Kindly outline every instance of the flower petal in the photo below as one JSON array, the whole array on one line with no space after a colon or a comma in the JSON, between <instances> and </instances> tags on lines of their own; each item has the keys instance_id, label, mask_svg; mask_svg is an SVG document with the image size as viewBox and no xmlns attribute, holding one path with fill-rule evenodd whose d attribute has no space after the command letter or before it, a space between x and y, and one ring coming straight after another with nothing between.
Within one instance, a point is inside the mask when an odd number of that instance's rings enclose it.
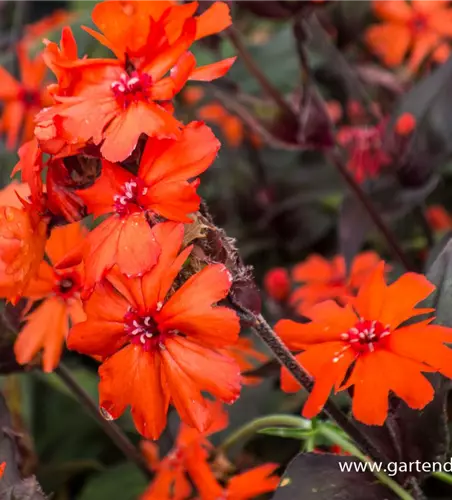
<instances>
[{"instance_id":1,"label":"flower petal","mask_svg":"<svg viewBox=\"0 0 452 500\"><path fill-rule=\"evenodd\" d=\"M173 358L177 360L179 366L198 386L202 391L206 391L222 401L230 404L236 400L240 393L240 386L241 379L239 366L232 358L217 353L211 349L207 348L188 339L180 337L175 337L166 341L165 346ZM213 378L212 373L216 373Z\"/></svg>"},{"instance_id":2,"label":"flower petal","mask_svg":"<svg viewBox=\"0 0 452 500\"><path fill-rule=\"evenodd\" d=\"M43 371L48 373L53 371L59 362L64 342L68 329L68 320L65 303L56 297L52 297L47 299L34 311L27 316L27 322L19 334L14 346L14 350L18 363L23 364L29 363L40 350L43 350Z\"/></svg>"},{"instance_id":3,"label":"flower petal","mask_svg":"<svg viewBox=\"0 0 452 500\"><path fill-rule=\"evenodd\" d=\"M77 223L68 224L64 226L58 226L53 228L50 237L47 241L45 250L47 255L52 263L56 263L63 259L64 256L75 247L82 243L87 232L81 223L75 222Z\"/></svg>"},{"instance_id":4,"label":"flower petal","mask_svg":"<svg viewBox=\"0 0 452 500\"><path fill-rule=\"evenodd\" d=\"M452 329L438 325L429 325L430 320L397 329L388 338L388 349L397 355L412 359L412 360L425 363L439 371L449 378L452 378L452 349L445 345L447 343L452 343Z\"/></svg>"},{"instance_id":5,"label":"flower petal","mask_svg":"<svg viewBox=\"0 0 452 500\"><path fill-rule=\"evenodd\" d=\"M376 316L369 316L368 319L378 319L384 324L389 324L393 329L410 318L430 311L429 309L416 309L415 306L430 295L435 289L434 285L428 281L426 277L420 274L412 273L407 273L403 275L392 284L388 286L384 296L384 303L380 314Z\"/></svg>"},{"instance_id":6,"label":"flower petal","mask_svg":"<svg viewBox=\"0 0 452 500\"><path fill-rule=\"evenodd\" d=\"M380 318L387 294L387 287L385 282L384 271L385 265L383 261L382 261L365 281L359 290L357 297L353 299L350 299L350 302L362 318L372 320L380 319Z\"/></svg>"},{"instance_id":7,"label":"flower petal","mask_svg":"<svg viewBox=\"0 0 452 500\"><path fill-rule=\"evenodd\" d=\"M144 436L150 439L158 439L166 424L166 416L168 408L169 394L163 388L160 373L160 361L158 353L145 352L140 346L128 345L104 362L99 369L100 380L99 387L99 399L101 408L114 419L118 418L125 410L127 406L131 406L131 412L137 430Z\"/></svg>"},{"instance_id":8,"label":"flower petal","mask_svg":"<svg viewBox=\"0 0 452 500\"><path fill-rule=\"evenodd\" d=\"M222 77L227 73L235 61L237 57L231 57L217 62L202 66L198 67L192 71L189 80L192 81L204 81L209 82Z\"/></svg>"},{"instance_id":9,"label":"flower petal","mask_svg":"<svg viewBox=\"0 0 452 500\"><path fill-rule=\"evenodd\" d=\"M392 67L399 66L402 62L408 50L411 40L411 34L409 28L403 25L389 24L382 24L372 26L367 29L365 37L367 43L376 55L380 57L388 67ZM396 3L403 3L401 2L393 2Z\"/></svg>"},{"instance_id":10,"label":"flower petal","mask_svg":"<svg viewBox=\"0 0 452 500\"><path fill-rule=\"evenodd\" d=\"M141 275L152 268L156 263L161 249L155 240L154 235L143 213L136 213L122 218L115 216L111 217L104 221L92 231L89 234L86 241L87 249L84 259L85 265L85 296L89 296L96 283L101 280L105 273L116 264L120 271L130 277Z\"/></svg>"},{"instance_id":11,"label":"flower petal","mask_svg":"<svg viewBox=\"0 0 452 500\"><path fill-rule=\"evenodd\" d=\"M354 417L367 425L382 425L386 419L388 410L388 401L389 391L392 391L414 409L421 409L433 399L434 393L432 386L422 374L423 365L399 356L387 351L378 350L359 358L348 383L354 385L354 391L352 408Z\"/></svg>"},{"instance_id":12,"label":"flower petal","mask_svg":"<svg viewBox=\"0 0 452 500\"><path fill-rule=\"evenodd\" d=\"M197 17L196 30L196 41L207 36L218 33L224 30L232 24L229 6L223 2L215 2L199 16Z\"/></svg>"},{"instance_id":13,"label":"flower petal","mask_svg":"<svg viewBox=\"0 0 452 500\"><path fill-rule=\"evenodd\" d=\"M206 170L212 163L220 147L220 143L208 126L201 122L192 122L185 127L177 140L164 140L152 138L148 139L140 163L138 175L146 184L151 186L163 181L186 181L197 176Z\"/></svg>"},{"instance_id":14,"label":"flower petal","mask_svg":"<svg viewBox=\"0 0 452 500\"><path fill-rule=\"evenodd\" d=\"M200 432L207 430L211 422L211 416L208 410L206 402L201 394L201 390L197 383L179 366L179 360L175 359L168 350L164 349L160 353L162 360L162 374L163 378L166 383L174 405L183 421L195 428Z\"/></svg>"},{"instance_id":15,"label":"flower petal","mask_svg":"<svg viewBox=\"0 0 452 500\"><path fill-rule=\"evenodd\" d=\"M81 198L86 205L89 212L97 217L101 215L113 212L115 203L114 196L122 193L121 189L125 183L131 181L134 177L131 173L119 166L103 159L102 164L101 174L94 184L87 188L76 191L77 195Z\"/></svg>"},{"instance_id":16,"label":"flower petal","mask_svg":"<svg viewBox=\"0 0 452 500\"><path fill-rule=\"evenodd\" d=\"M130 104L127 109L115 116L104 133L104 141L101 147L101 152L104 158L112 162L116 162L123 161L131 155L135 148L140 135L144 133L150 137L173 138L179 135L180 122L156 103L150 102L138 101Z\"/></svg>"},{"instance_id":17,"label":"flower petal","mask_svg":"<svg viewBox=\"0 0 452 500\"><path fill-rule=\"evenodd\" d=\"M404 0L377 0L372 2L373 12L379 17L384 20L392 22L399 23L403 24L410 20L413 13L412 7Z\"/></svg>"},{"instance_id":18,"label":"flower petal","mask_svg":"<svg viewBox=\"0 0 452 500\"><path fill-rule=\"evenodd\" d=\"M98 285L84 306L87 317L86 321L73 325L69 333L67 341L68 348L74 350L91 355L99 355L105 357L112 354L122 347L127 341L127 337L124 330L124 317L130 305L122 296L115 292L112 286L105 282Z\"/></svg>"},{"instance_id":19,"label":"flower petal","mask_svg":"<svg viewBox=\"0 0 452 500\"><path fill-rule=\"evenodd\" d=\"M237 340L240 329L239 319L234 311L225 307L213 307L211 306L226 296L231 284L229 273L223 265L218 264L208 266L185 282L183 286L174 294L164 306L159 316L159 326L168 331L176 329L208 345L220 348L232 344Z\"/></svg>"}]
</instances>

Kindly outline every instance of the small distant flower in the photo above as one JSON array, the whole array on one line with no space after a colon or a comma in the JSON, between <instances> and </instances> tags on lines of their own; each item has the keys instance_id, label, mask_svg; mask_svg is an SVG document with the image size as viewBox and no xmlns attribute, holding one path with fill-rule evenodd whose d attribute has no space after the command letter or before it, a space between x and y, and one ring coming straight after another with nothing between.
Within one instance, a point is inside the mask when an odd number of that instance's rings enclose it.
<instances>
[{"instance_id":1,"label":"small distant flower","mask_svg":"<svg viewBox=\"0 0 452 500\"><path fill-rule=\"evenodd\" d=\"M233 310L215 304L226 297L231 285L231 277L223 265L208 265L175 290L175 281L192 249L188 246L179 254L184 234L184 224L166 222L155 225L155 237L162 250L156 266L142 277L131 279L115 272L108 274L108 281L98 284L85 306L87 320L72 327L68 337L68 347L89 355L100 356L103 362L99 369L100 380L99 391L100 408L108 418L117 419L129 405L137 430L144 436L153 439L158 438L166 424L166 417L170 401L174 405L183 421L201 431L205 431L211 423L211 414L202 392L206 391L223 402L233 403L239 395L241 379L239 368L234 360L218 351L236 343L240 329L239 319Z\"/></svg>"},{"instance_id":2,"label":"small distant flower","mask_svg":"<svg viewBox=\"0 0 452 500\"><path fill-rule=\"evenodd\" d=\"M231 147L236 148L242 144L244 136L244 126L239 117L231 114L219 103L211 103L203 106L198 110L198 114L201 119L213 124L219 126L227 142Z\"/></svg>"},{"instance_id":3,"label":"small distant flower","mask_svg":"<svg viewBox=\"0 0 452 500\"><path fill-rule=\"evenodd\" d=\"M414 0L410 2L398 0L377 0L373 2L374 13L384 22L370 27L366 33L366 40L369 46L388 66L393 67L400 66L408 55L407 64L410 70L415 72L426 58L430 56L436 62L442 63L448 56L450 49L444 40L452 36L452 10L447 1L436 1Z\"/></svg>"},{"instance_id":4,"label":"small distant flower","mask_svg":"<svg viewBox=\"0 0 452 500\"><path fill-rule=\"evenodd\" d=\"M274 268L267 272L264 278L264 285L266 293L273 299L279 302L283 302L287 299L289 295L291 290L291 286L290 277L288 271L284 268Z\"/></svg>"},{"instance_id":5,"label":"small distant flower","mask_svg":"<svg viewBox=\"0 0 452 500\"><path fill-rule=\"evenodd\" d=\"M20 80L18 81L4 69L0 65L0 102L3 108L0 115L0 132L6 136L6 146L10 149L14 149L23 142L30 140L33 136L35 115L46 105L50 104L49 95L45 89L44 82L47 68L40 53L33 60L28 56L27 47L24 43L18 43L17 48L17 55L20 72Z\"/></svg>"},{"instance_id":6,"label":"small distant flower","mask_svg":"<svg viewBox=\"0 0 452 500\"><path fill-rule=\"evenodd\" d=\"M0 480L3 476L6 468L6 463L4 460L1 464L0 462Z\"/></svg>"},{"instance_id":7,"label":"small distant flower","mask_svg":"<svg viewBox=\"0 0 452 500\"><path fill-rule=\"evenodd\" d=\"M402 136L407 136L412 133L416 126L416 118L410 113L406 112L401 115L396 121L394 129L396 133Z\"/></svg>"},{"instance_id":8,"label":"small distant flower","mask_svg":"<svg viewBox=\"0 0 452 500\"><path fill-rule=\"evenodd\" d=\"M428 207L426 213L426 217L430 225L434 230L439 231L448 231L452 230L452 218L445 208L439 205L433 205Z\"/></svg>"},{"instance_id":9,"label":"small distant flower","mask_svg":"<svg viewBox=\"0 0 452 500\"><path fill-rule=\"evenodd\" d=\"M352 262L349 275L346 272L345 259L341 256L336 256L330 261L318 255L313 255L293 268L292 279L303 284L293 292L290 301L302 315L314 305L327 299L333 299L342 304L355 294L357 290L377 266L380 261L379 257L376 253L369 251L357 255Z\"/></svg>"},{"instance_id":10,"label":"small distant flower","mask_svg":"<svg viewBox=\"0 0 452 500\"><path fill-rule=\"evenodd\" d=\"M384 278L384 265L382 261L360 288L358 296L343 308L333 301L326 301L315 306L305 314L311 319L310 323L301 324L288 320L279 321L275 329L291 350L301 352L295 357L314 379L315 385L301 413L307 418L312 418L321 411L332 389L337 392L353 386L353 397L352 410L355 418L368 425L383 425L388 412L388 398L390 390L405 402L410 408L421 410L433 399L434 391L429 381L424 377L423 372L438 371L447 377L452 378L452 350L445 345L452 342L452 329L437 325L432 325L429 319L405 326L399 326L410 319L433 310L415 307L436 289L424 276L413 273L406 273L391 285L386 285ZM290 392L299 390L299 385L284 368L282 374L282 389Z\"/></svg>"},{"instance_id":11,"label":"small distant flower","mask_svg":"<svg viewBox=\"0 0 452 500\"><path fill-rule=\"evenodd\" d=\"M383 128L381 124L378 126L344 126L337 132L337 141L347 150L348 154L347 168L356 178L358 182L362 182L367 179L377 177L381 170L390 163L390 158L382 148L382 140Z\"/></svg>"},{"instance_id":12,"label":"small distant flower","mask_svg":"<svg viewBox=\"0 0 452 500\"><path fill-rule=\"evenodd\" d=\"M85 316L80 298L80 292L83 280L83 270L81 266L63 270L57 270L46 262L42 260L37 276L32 280L22 295L34 301L43 299L39 306L25 317L26 324L19 333L14 349L17 361L21 364L30 363L39 351L43 350L43 372L52 372L59 363L62 350L69 328L69 320L74 324L85 320ZM54 228L46 245L46 253L50 263L58 262L63 256L84 238L84 231L79 223Z\"/></svg>"}]
</instances>

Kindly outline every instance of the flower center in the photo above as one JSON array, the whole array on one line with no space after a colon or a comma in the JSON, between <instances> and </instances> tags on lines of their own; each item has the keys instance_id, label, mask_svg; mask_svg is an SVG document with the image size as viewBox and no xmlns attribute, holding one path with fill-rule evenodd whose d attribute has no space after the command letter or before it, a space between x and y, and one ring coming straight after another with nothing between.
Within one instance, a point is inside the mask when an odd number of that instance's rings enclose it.
<instances>
[{"instance_id":1,"label":"flower center","mask_svg":"<svg viewBox=\"0 0 452 500\"><path fill-rule=\"evenodd\" d=\"M415 13L412 18L409 22L409 27L412 32L413 35L418 35L422 33L423 32L425 32L428 26L427 19L426 15L421 13Z\"/></svg>"},{"instance_id":2,"label":"flower center","mask_svg":"<svg viewBox=\"0 0 452 500\"><path fill-rule=\"evenodd\" d=\"M145 351L151 351L160 347L163 343L167 335L160 332L158 325L152 315L141 315L135 309L130 309L126 314L124 318L124 327L127 334L128 334L130 343L142 346Z\"/></svg>"},{"instance_id":3,"label":"flower center","mask_svg":"<svg viewBox=\"0 0 452 500\"><path fill-rule=\"evenodd\" d=\"M18 97L18 101L19 100L28 108L36 107L41 108L41 97L39 91L23 88L19 91Z\"/></svg>"},{"instance_id":4,"label":"flower center","mask_svg":"<svg viewBox=\"0 0 452 500\"><path fill-rule=\"evenodd\" d=\"M118 215L127 215L137 211L139 205L138 201L138 197L147 193L148 188L146 187L141 179L137 178L136 179L124 183L124 184L121 188L121 193L113 195L114 205L114 209Z\"/></svg>"},{"instance_id":5,"label":"flower center","mask_svg":"<svg viewBox=\"0 0 452 500\"><path fill-rule=\"evenodd\" d=\"M375 344L377 344L391 333L389 325L384 326L381 322L362 319L359 321L345 333L341 334L341 340L348 341L349 344L356 353L360 353L373 352L375 349Z\"/></svg>"},{"instance_id":6,"label":"flower center","mask_svg":"<svg viewBox=\"0 0 452 500\"><path fill-rule=\"evenodd\" d=\"M133 102L143 100L147 100L149 90L152 84L152 78L145 73L141 74L136 71L132 71L129 75L126 71L121 74L119 80L112 82L111 87L113 94L123 107L128 107Z\"/></svg>"},{"instance_id":7,"label":"flower center","mask_svg":"<svg viewBox=\"0 0 452 500\"><path fill-rule=\"evenodd\" d=\"M82 282L79 273L76 271L68 271L70 272L56 273L55 272L54 292L55 294L65 300L72 298L77 292L79 292L82 286Z\"/></svg>"}]
</instances>

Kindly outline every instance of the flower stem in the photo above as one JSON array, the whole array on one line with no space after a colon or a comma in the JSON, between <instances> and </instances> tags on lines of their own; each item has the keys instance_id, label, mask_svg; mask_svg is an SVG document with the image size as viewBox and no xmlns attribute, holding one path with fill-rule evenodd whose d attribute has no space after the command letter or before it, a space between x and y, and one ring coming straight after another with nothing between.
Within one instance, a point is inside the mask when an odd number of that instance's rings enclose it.
<instances>
[{"instance_id":1,"label":"flower stem","mask_svg":"<svg viewBox=\"0 0 452 500\"><path fill-rule=\"evenodd\" d=\"M445 483L452 485L452 475L441 471L435 471L433 472L432 473L432 477L433 476L437 479Z\"/></svg>"},{"instance_id":2,"label":"flower stem","mask_svg":"<svg viewBox=\"0 0 452 500\"><path fill-rule=\"evenodd\" d=\"M371 464L373 460L362 454L358 448L345 437L339 434L338 432L327 425L319 425L316 430L317 432L330 441L339 446L345 451L364 462ZM412 496L395 481L383 472L369 467L369 471L383 484L394 492L401 500L415 500Z\"/></svg>"},{"instance_id":3,"label":"flower stem","mask_svg":"<svg viewBox=\"0 0 452 500\"><path fill-rule=\"evenodd\" d=\"M271 350L276 358L282 366L286 367L291 374L304 389L311 393L313 388L313 380L300 364L274 331L261 315L255 315L239 304L233 303L245 320L249 321L250 325L257 334L266 344ZM386 457L382 456L380 451L356 425L353 421L348 418L332 401L328 400L324 406L324 412L347 434L354 440L359 449L366 455L383 462L387 462Z\"/></svg>"},{"instance_id":4,"label":"flower stem","mask_svg":"<svg viewBox=\"0 0 452 500\"><path fill-rule=\"evenodd\" d=\"M82 405L94 418L100 425L104 431L129 460L135 463L145 475L149 478L153 476L143 456L132 443L121 429L115 422L104 419L99 411L97 404L93 401L88 393L82 388L66 366L62 362L55 370L55 372L72 393L73 392Z\"/></svg>"},{"instance_id":5,"label":"flower stem","mask_svg":"<svg viewBox=\"0 0 452 500\"><path fill-rule=\"evenodd\" d=\"M413 270L411 263L403 250L400 246L395 236L376 209L369 197L363 190L352 174L348 170L343 162L338 150L327 153L327 158L336 168L350 189L362 205L386 241L395 258L403 265L406 270Z\"/></svg>"},{"instance_id":6,"label":"flower stem","mask_svg":"<svg viewBox=\"0 0 452 500\"><path fill-rule=\"evenodd\" d=\"M276 104L281 110L285 114L289 117L295 118L294 112L293 110L283 97L277 88L272 84L254 61L242 39L238 31L232 26L228 30L227 34L230 41L237 51L248 70L256 79L265 92Z\"/></svg>"},{"instance_id":7,"label":"flower stem","mask_svg":"<svg viewBox=\"0 0 452 500\"><path fill-rule=\"evenodd\" d=\"M285 427L289 427L305 429L310 428L310 421L294 415L280 414L275 414L257 418L244 425L228 436L218 448L219 451L226 453L237 444L246 442L249 439L260 430L269 427L274 427L278 426Z\"/></svg>"}]
</instances>

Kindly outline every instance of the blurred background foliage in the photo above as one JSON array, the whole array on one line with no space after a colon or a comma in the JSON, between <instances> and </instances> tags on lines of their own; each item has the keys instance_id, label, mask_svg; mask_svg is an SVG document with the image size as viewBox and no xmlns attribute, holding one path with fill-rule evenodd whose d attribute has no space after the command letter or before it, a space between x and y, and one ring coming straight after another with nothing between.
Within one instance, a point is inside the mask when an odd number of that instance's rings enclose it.
<instances>
[{"instance_id":1,"label":"blurred background foliage","mask_svg":"<svg viewBox=\"0 0 452 500\"><path fill-rule=\"evenodd\" d=\"M293 5L306 2L243 2L231 2L235 29L239 32L253 59L268 79L284 97L299 119L297 123L288 120L265 93L240 56L228 75L219 82L201 87L191 86L178 100L178 112L183 120L205 118L222 141L223 146L214 165L204 177L201 190L218 225L236 238L244 260L254 267L257 284L261 285L266 271L276 266L290 267L315 252L330 257L342 250L352 256L365 248L375 248L383 258L389 257L385 245L347 191L333 165L319 148L303 148L296 141L304 122L313 127L313 116L299 106L302 99L301 71L293 29ZM414 262L422 263L427 247L438 253L434 243L440 238L424 225L423 211L427 205L440 202L452 212L452 199L448 194L452 186L451 96L452 60L410 81L402 71L389 72L368 52L361 41L365 28L373 19L369 1L341 1L328 3L319 9L309 31L307 50L317 89L327 101L336 100L345 110L349 101L378 102L390 124L403 112L408 111L418 119L416 138L405 152L404 163L389 175L365 183L380 211L390 223ZM45 492L53 492L53 500L134 500L144 489L148 481L133 464L126 463L122 455L56 376L33 372L2 377L2 384L17 432L22 436L22 469L36 474ZM58 9L73 11L71 22L79 47L79 54L107 55L107 51L79 27L83 24L91 26L90 11L95 2L0 1L0 64L17 75L14 44L22 35L24 25L35 22ZM270 413L299 411L303 394L285 395L278 390L277 370L271 364L262 373L268 375L258 386L244 387L242 397L230 409L230 427L213 438L217 443L233 429L258 416ZM272 461L285 465L300 447L299 442L274 436L258 436L233 455L237 464L244 467L250 463ZM97 364L92 360L67 352L64 358L80 385L97 400ZM237 53L228 38L213 37L195 47L195 55L200 65ZM0 144L1 184L6 185L18 155ZM171 414L168 426L159 443L162 455L171 448L178 428L177 415ZM139 438L127 415L118 422L133 442L139 444ZM275 320L281 312L265 299L263 307L268 318ZM270 141L251 125L254 120L265 125ZM50 39L59 40L59 29L45 35ZM42 42L37 39L31 50L39 51Z\"/></svg>"}]
</instances>

